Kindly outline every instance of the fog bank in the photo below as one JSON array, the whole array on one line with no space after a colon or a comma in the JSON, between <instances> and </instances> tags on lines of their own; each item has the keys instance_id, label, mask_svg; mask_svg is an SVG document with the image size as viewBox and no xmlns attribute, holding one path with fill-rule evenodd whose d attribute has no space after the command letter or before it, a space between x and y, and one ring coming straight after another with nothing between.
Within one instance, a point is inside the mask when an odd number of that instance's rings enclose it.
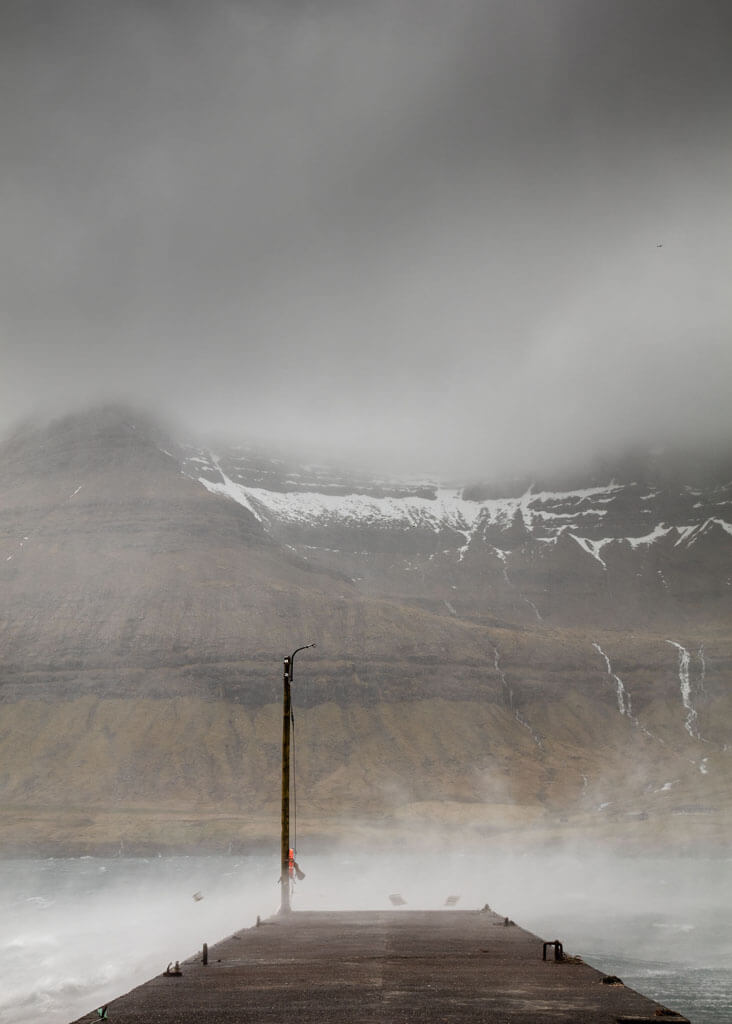
<instances>
[{"instance_id":1,"label":"fog bank","mask_svg":"<svg viewBox=\"0 0 732 1024\"><path fill-rule=\"evenodd\" d=\"M0 335L2 420L114 398L136 401L234 439L296 440L347 460L373 460L389 471L492 476L638 443L709 442L732 436L729 266L732 262L729 109L732 80L727 50L732 10L724 1L507 2L409 0L340 6L321 0L303 6L217 0L206 5L33 0L5 3L0 14L3 138L0 214L3 218Z\"/></svg>"}]
</instances>

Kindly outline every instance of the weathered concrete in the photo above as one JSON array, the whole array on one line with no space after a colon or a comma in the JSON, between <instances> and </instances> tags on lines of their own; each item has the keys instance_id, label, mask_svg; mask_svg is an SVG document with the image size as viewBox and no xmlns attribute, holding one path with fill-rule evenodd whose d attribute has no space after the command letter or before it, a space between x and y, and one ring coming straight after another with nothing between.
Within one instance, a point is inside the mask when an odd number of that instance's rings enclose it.
<instances>
[{"instance_id":1,"label":"weathered concrete","mask_svg":"<svg viewBox=\"0 0 732 1024\"><path fill-rule=\"evenodd\" d=\"M686 1020L620 984L604 984L604 975L580 961L555 962L552 947L543 962L543 940L487 911L393 911L377 912L297 912L273 918L208 948L208 965L204 967L200 953L181 964L181 977L159 976L109 1004L108 1015L112 1024L263 1024L345 1024L403 1022L438 1022L444 1024L481 1021L504 1024L653 1022ZM95 1010L74 1023L100 1020Z\"/></svg>"}]
</instances>

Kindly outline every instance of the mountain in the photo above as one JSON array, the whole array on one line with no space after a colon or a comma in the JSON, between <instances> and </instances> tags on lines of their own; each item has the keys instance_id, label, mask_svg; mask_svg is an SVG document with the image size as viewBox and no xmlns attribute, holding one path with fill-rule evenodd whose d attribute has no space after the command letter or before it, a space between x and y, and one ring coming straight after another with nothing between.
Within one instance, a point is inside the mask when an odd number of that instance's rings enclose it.
<instances>
[{"instance_id":1,"label":"mountain","mask_svg":"<svg viewBox=\"0 0 732 1024\"><path fill-rule=\"evenodd\" d=\"M298 656L294 687L299 832L304 843L343 837L475 837L492 842L574 841L590 835L636 847L653 844L721 846L729 839L732 762L732 460L721 455L643 454L583 471L570 480L524 480L459 487L389 480L288 460L246 446L209 448L185 443L144 414L108 406L46 425L25 424L0 446L1 634L0 827L6 852L246 848L275 838L278 828L282 656L313 639L319 646Z\"/></svg>"},{"instance_id":2,"label":"mountain","mask_svg":"<svg viewBox=\"0 0 732 1024\"><path fill-rule=\"evenodd\" d=\"M666 459L615 466L615 473L561 489L528 481L502 493L487 487L447 489L424 483L413 486L340 477L318 467L287 467L240 449L219 455L195 450L184 457L183 471L215 494L226 496L250 512L268 535L318 566L346 571L364 594L399 598L442 614L446 605L457 618L485 622L502 617L515 624L539 622L563 627L587 622L603 628L631 628L642 624L677 625L680 620L729 623L732 598L728 582L732 571L732 458L692 476L674 475Z\"/></svg>"}]
</instances>

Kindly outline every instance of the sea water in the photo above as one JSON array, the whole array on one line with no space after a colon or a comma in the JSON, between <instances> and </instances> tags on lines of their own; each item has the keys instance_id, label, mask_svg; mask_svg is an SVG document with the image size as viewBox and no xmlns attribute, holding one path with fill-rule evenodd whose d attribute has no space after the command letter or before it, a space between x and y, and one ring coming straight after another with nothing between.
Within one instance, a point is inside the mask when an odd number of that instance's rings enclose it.
<instances>
[{"instance_id":1,"label":"sea water","mask_svg":"<svg viewBox=\"0 0 732 1024\"><path fill-rule=\"evenodd\" d=\"M391 909L390 896L399 893L407 909L436 909L450 904L464 910L489 906L547 940L560 939L565 949L605 972L618 975L626 985L686 1015L695 1024L732 1024L732 859L620 858L597 854L501 854L453 850L440 853L342 853L308 857L306 849L297 852L306 876L293 893L294 910ZM170 962L186 959L202 948L275 912L279 906L278 856L47 859L0 861L0 1022L18 1024L43 1019L46 1024L66 1024L162 972Z\"/></svg>"}]
</instances>

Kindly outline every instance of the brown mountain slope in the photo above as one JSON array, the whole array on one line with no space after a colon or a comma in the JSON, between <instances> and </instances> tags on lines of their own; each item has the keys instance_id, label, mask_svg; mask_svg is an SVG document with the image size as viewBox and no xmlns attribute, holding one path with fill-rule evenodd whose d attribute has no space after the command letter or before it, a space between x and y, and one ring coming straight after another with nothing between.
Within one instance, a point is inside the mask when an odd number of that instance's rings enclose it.
<instances>
[{"instance_id":1,"label":"brown mountain slope","mask_svg":"<svg viewBox=\"0 0 732 1024\"><path fill-rule=\"evenodd\" d=\"M308 562L270 540L250 513L234 503L211 496L204 488L181 474L176 460L159 449L144 424L129 422L124 412L108 411L81 429L78 422L0 455L6 469L0 509L3 524L1 573L2 577L3 695L64 696L86 691L126 696L239 693L249 701L270 701L269 683L262 684L262 670L302 637L316 636L327 655L322 674L339 690L343 658L362 662L372 653L369 679L372 686L390 686L389 677L418 678L410 658L453 665L444 682L464 677L463 666L483 662L489 649L481 632L468 624L382 601L363 601L349 579L333 570L313 571Z\"/></svg>"},{"instance_id":2,"label":"brown mountain slope","mask_svg":"<svg viewBox=\"0 0 732 1024\"><path fill-rule=\"evenodd\" d=\"M297 833L304 850L329 837L359 836L361 840L428 842L450 834L453 842L572 842L599 835L634 850L659 844L694 850L701 843L722 851L732 825L728 796L732 775L732 757L713 747L664 739L679 734L660 707L647 716L656 732L601 713L596 702L572 688L560 700L529 702L523 724L501 705L482 701L421 700L344 706L334 702L296 711ZM1 825L5 855L41 852L168 852L185 849L240 850L267 843L275 850L278 824L280 704L253 707L189 697L130 700L88 696L66 701L21 701L2 706Z\"/></svg>"},{"instance_id":3,"label":"brown mountain slope","mask_svg":"<svg viewBox=\"0 0 732 1024\"><path fill-rule=\"evenodd\" d=\"M433 829L494 839L519 835L525 841L590 832L627 837L628 843L724 841L729 833L731 641L718 621L664 619L664 629L604 630L590 613L561 628L533 613L523 594L545 592L547 580L519 561L520 591L507 600L504 568L469 564L469 583L457 597L448 571L435 556L411 596L389 581L399 545L382 561L370 560L370 580L355 579L352 558L291 545L268 530L251 511L182 474L174 444L146 419L118 408L16 433L0 450L0 637L3 647L0 674L0 831L6 852L44 850L239 848L276 834L282 655L312 639L319 645L298 660L295 685L300 834L309 837L384 830L395 838L429 834ZM583 575L562 607L566 619L598 590L590 575ZM571 541L567 557L579 556L576 573L596 568ZM644 600L624 578L623 591Z\"/></svg>"}]
</instances>

